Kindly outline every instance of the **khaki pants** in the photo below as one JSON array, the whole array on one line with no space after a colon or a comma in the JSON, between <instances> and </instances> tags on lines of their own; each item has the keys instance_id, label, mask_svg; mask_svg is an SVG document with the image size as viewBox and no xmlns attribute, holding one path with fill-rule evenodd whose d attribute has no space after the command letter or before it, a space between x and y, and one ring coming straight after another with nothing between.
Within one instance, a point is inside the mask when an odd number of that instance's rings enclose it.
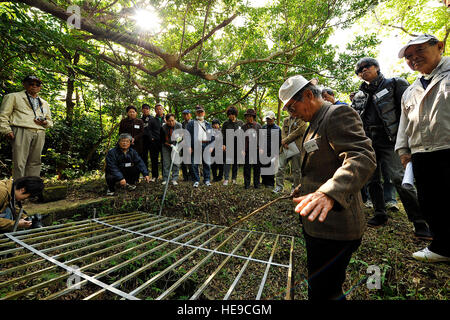
<instances>
[{"instance_id":1,"label":"khaki pants","mask_svg":"<svg viewBox=\"0 0 450 320\"><path fill-rule=\"evenodd\" d=\"M40 176L41 164L41 155L45 140L45 130L30 129L19 127L13 127L12 129L15 137L12 142L13 164L13 178L16 179L26 176Z\"/></svg>"},{"instance_id":2,"label":"khaki pants","mask_svg":"<svg viewBox=\"0 0 450 320\"><path fill-rule=\"evenodd\" d=\"M295 155L286 160L285 156L283 151L279 157L279 165L277 171L275 175L276 182L276 186L280 187L280 188L284 189L284 181L286 168L289 163L291 163L291 174L293 177L293 188L297 187L300 183L301 177L300 154Z\"/></svg>"}]
</instances>

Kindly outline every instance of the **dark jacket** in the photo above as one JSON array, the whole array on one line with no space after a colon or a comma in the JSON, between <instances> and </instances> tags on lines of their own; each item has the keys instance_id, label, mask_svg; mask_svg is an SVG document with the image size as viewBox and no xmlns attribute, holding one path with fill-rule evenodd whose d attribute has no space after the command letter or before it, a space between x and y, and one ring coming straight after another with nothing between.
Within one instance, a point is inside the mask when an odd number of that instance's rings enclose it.
<instances>
[{"instance_id":1,"label":"dark jacket","mask_svg":"<svg viewBox=\"0 0 450 320\"><path fill-rule=\"evenodd\" d=\"M161 143L160 138L160 133L162 125L166 122L164 120L165 116L164 114L161 118L153 117L150 118L147 128L148 132L150 138L153 143Z\"/></svg>"},{"instance_id":2,"label":"dark jacket","mask_svg":"<svg viewBox=\"0 0 450 320\"><path fill-rule=\"evenodd\" d=\"M172 138L173 131L177 130L182 129L182 124L178 122L176 122L171 135L169 137L169 126L166 124L164 124L161 128L160 137L162 145L169 148L171 146L169 145L173 145L176 143Z\"/></svg>"},{"instance_id":3,"label":"dark jacket","mask_svg":"<svg viewBox=\"0 0 450 320\"><path fill-rule=\"evenodd\" d=\"M232 129L235 131L242 127L244 125L243 121L236 119L235 123L230 120L225 121L222 126L222 128L223 144L226 145L226 130L228 129ZM235 147L236 145L236 139L238 138L235 138Z\"/></svg>"},{"instance_id":4,"label":"dark jacket","mask_svg":"<svg viewBox=\"0 0 450 320\"><path fill-rule=\"evenodd\" d=\"M191 148L194 148L194 144L197 140L197 136L194 134L196 133L195 126L195 122L197 122L197 120L190 120L187 125L186 128L186 130L190 133L191 141ZM210 123L206 121L204 121L205 126L205 130L208 132L210 132L210 140L211 142L215 140L214 136L212 135L213 131L212 127Z\"/></svg>"},{"instance_id":5,"label":"dark jacket","mask_svg":"<svg viewBox=\"0 0 450 320\"><path fill-rule=\"evenodd\" d=\"M247 123L246 123L242 126L242 130L245 132L248 130L252 129L256 130L256 134L257 144L258 150L259 148L259 130L262 128L260 124L256 122L251 123L253 124ZM245 136L245 152L248 153L249 149L249 137L247 136Z\"/></svg>"},{"instance_id":6,"label":"dark jacket","mask_svg":"<svg viewBox=\"0 0 450 320\"><path fill-rule=\"evenodd\" d=\"M150 138L150 132L148 126L149 122L152 117L151 115L145 116L143 115L141 118L144 124L144 137L146 137Z\"/></svg>"},{"instance_id":7,"label":"dark jacket","mask_svg":"<svg viewBox=\"0 0 450 320\"><path fill-rule=\"evenodd\" d=\"M266 124L265 123L262 127L263 130L267 130L268 131L267 136L267 155L270 156L272 155L271 145L272 141L272 137L273 131L271 130L278 130L279 138L278 145L278 149L281 145L282 135L281 129L278 125L274 124L270 126L269 126Z\"/></svg>"},{"instance_id":8,"label":"dark jacket","mask_svg":"<svg viewBox=\"0 0 450 320\"><path fill-rule=\"evenodd\" d=\"M355 95L351 105L359 114L363 122L365 131L370 136L369 128L367 126L365 114L370 103L373 105L388 138L391 142L395 142L399 125L401 110L401 99L404 92L410 84L403 78L385 78L381 73L378 78L370 84L363 83L360 87L360 89Z\"/></svg>"},{"instance_id":9,"label":"dark jacket","mask_svg":"<svg viewBox=\"0 0 450 320\"><path fill-rule=\"evenodd\" d=\"M142 151L142 146L144 131L144 123L141 119L135 118L137 119L131 119L127 117L126 119L121 120L119 128L119 134L126 133L130 134L134 139L134 143L131 147L137 151L139 153L143 152Z\"/></svg>"},{"instance_id":10,"label":"dark jacket","mask_svg":"<svg viewBox=\"0 0 450 320\"><path fill-rule=\"evenodd\" d=\"M106 167L105 171L106 175L112 176L118 180L122 180L123 178L122 170L127 167L126 164L131 162L131 166L136 166L143 176L148 176L149 174L148 170L140 156L138 155L137 151L131 148L125 153L121 149L118 145L116 147L109 150L106 157Z\"/></svg>"}]
</instances>

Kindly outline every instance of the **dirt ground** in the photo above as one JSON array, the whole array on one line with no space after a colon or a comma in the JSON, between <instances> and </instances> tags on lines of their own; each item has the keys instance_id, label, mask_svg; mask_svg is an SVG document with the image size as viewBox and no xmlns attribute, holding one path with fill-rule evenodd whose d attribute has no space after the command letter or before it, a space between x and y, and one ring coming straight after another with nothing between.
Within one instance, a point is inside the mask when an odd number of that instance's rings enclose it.
<instances>
[{"instance_id":1,"label":"dirt ground","mask_svg":"<svg viewBox=\"0 0 450 320\"><path fill-rule=\"evenodd\" d=\"M347 276L343 291L348 293L347 299L358 300L447 300L449 296L449 264L442 263L432 264L422 263L411 258L412 253L427 246L427 242L415 238L413 234L413 224L409 222L400 201L400 210L396 212L389 212L390 218L386 226L377 229L367 228L361 245L352 258L347 271ZM169 186L162 214L189 220L228 226L268 202L278 197L268 188L244 189L242 181L238 179L238 185L223 186L221 182L215 183L210 187L202 185L197 189L192 187L191 182L182 182L177 186ZM294 204L289 200L282 200L239 225L240 228L289 235L296 237L294 254L295 266L295 299L307 299L306 272L306 253L304 247L304 241L298 216L293 212ZM129 212L135 209L158 214L164 189L160 182L148 183L141 181L135 191L119 190L112 199L113 203L109 211ZM57 182L56 184L67 183L69 190L67 200L74 202L84 199L105 197L106 186L103 179L82 179L68 182ZM380 271L381 281L381 289L367 289L367 279L371 274L368 270L369 266L373 266ZM368 219L372 213L370 209L364 209Z\"/></svg>"}]
</instances>

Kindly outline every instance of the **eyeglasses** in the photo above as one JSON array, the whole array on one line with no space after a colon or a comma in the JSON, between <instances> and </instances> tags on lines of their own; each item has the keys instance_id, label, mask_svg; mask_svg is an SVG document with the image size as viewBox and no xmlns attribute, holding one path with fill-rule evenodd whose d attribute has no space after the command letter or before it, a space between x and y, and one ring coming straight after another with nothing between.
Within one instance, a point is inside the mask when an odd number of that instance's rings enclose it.
<instances>
[{"instance_id":1,"label":"eyeglasses","mask_svg":"<svg viewBox=\"0 0 450 320\"><path fill-rule=\"evenodd\" d=\"M415 54L417 54L419 55L426 51L428 47L433 46L427 43L423 45L425 45L426 46L421 46L419 47L415 50ZM411 60L411 59L413 55L414 54L409 54L404 56L406 60Z\"/></svg>"},{"instance_id":2,"label":"eyeglasses","mask_svg":"<svg viewBox=\"0 0 450 320\"><path fill-rule=\"evenodd\" d=\"M295 101L290 104L286 106L286 110L289 112L294 112L295 110L294 108L295 104L299 101Z\"/></svg>"},{"instance_id":3,"label":"eyeglasses","mask_svg":"<svg viewBox=\"0 0 450 320\"><path fill-rule=\"evenodd\" d=\"M357 75L361 73L365 68L371 68L369 67L373 66L373 64L367 64L360 66L355 72Z\"/></svg>"}]
</instances>

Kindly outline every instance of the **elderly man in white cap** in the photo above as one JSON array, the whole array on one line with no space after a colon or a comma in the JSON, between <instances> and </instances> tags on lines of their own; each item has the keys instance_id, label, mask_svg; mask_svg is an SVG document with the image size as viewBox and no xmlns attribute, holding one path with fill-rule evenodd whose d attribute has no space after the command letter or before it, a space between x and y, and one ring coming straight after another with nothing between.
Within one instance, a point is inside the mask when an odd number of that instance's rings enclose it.
<instances>
[{"instance_id":1,"label":"elderly man in white cap","mask_svg":"<svg viewBox=\"0 0 450 320\"><path fill-rule=\"evenodd\" d=\"M262 126L262 134L265 140L261 142L261 146L263 150L263 154L261 157L261 176L262 184L267 188L273 188L275 184L275 169L274 160L278 155L278 151L280 147L281 143L281 128L274 123L276 118L274 111L268 111L264 117L267 123ZM275 146L275 150L271 148ZM268 157L264 157L265 154ZM268 162L264 162L265 159Z\"/></svg>"},{"instance_id":2,"label":"elderly man in white cap","mask_svg":"<svg viewBox=\"0 0 450 320\"><path fill-rule=\"evenodd\" d=\"M295 210L302 218L307 255L308 283L308 295L310 300L331 299L345 299L342 290L342 285L345 280L345 271L353 253L359 247L365 228L365 218L360 206L361 200L360 190L370 177L376 167L375 156L370 140L365 134L360 117L355 110L344 105L334 105L322 99L320 89L299 74L286 80L279 90L279 96L287 110L294 116L310 123L305 133L301 155L301 183L293 192L294 202L298 203Z\"/></svg>"},{"instance_id":3,"label":"elderly man in white cap","mask_svg":"<svg viewBox=\"0 0 450 320\"><path fill-rule=\"evenodd\" d=\"M450 219L448 205L444 202L448 195L447 188L443 188L441 184L450 182L450 58L442 56L445 44L432 35L424 34L409 41L399 52L399 58L403 58L412 70L421 72L415 82L403 93L401 105L401 115L395 148L404 167L411 161L416 185L419 203L421 209L433 235L433 240L429 246L413 254L414 259L430 262L450 261Z\"/></svg>"}]
</instances>

